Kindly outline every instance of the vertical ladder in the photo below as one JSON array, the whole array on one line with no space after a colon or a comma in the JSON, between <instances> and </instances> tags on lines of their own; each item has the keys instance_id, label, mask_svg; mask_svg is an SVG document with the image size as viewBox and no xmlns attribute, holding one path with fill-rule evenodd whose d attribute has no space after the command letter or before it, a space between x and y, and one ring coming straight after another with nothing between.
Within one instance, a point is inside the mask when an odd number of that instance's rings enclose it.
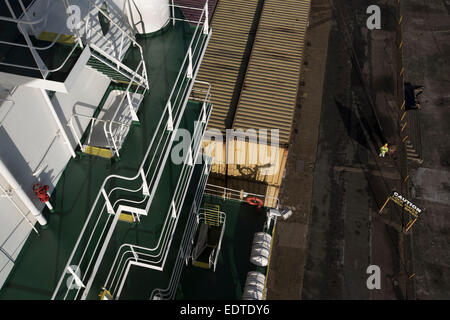
<instances>
[{"instance_id":1,"label":"vertical ladder","mask_svg":"<svg viewBox=\"0 0 450 320\"><path fill-rule=\"evenodd\" d=\"M204 220L205 224L212 226L216 226L216 227L220 225L220 209L219 205L216 205L205 203L204 208Z\"/></svg>"}]
</instances>

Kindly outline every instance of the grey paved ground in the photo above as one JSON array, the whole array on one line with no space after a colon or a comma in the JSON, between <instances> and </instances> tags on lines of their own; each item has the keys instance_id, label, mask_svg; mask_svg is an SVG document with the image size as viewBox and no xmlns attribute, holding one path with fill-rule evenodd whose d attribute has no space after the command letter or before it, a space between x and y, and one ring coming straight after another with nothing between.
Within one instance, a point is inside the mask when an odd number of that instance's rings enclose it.
<instances>
[{"instance_id":1,"label":"grey paved ground","mask_svg":"<svg viewBox=\"0 0 450 320\"><path fill-rule=\"evenodd\" d=\"M418 299L450 299L450 140L450 0L409 0L403 1L402 12L404 19L403 35L404 41L405 78L414 84L425 86L425 91L420 98L421 108L419 115L422 130L422 152L424 162L420 165L411 163L410 174L413 187L411 193L416 203L426 210L422 217L415 226L413 232L413 243L416 295Z\"/></svg>"},{"instance_id":2,"label":"grey paved ground","mask_svg":"<svg viewBox=\"0 0 450 320\"><path fill-rule=\"evenodd\" d=\"M322 101L322 90L326 66L329 32L331 24L331 9L328 0L314 0L312 3L310 25L307 36L307 42L302 76L300 85L301 91L294 120L294 127L289 150L286 175L282 187L280 195L280 202L294 211L293 215L286 221L280 221L277 225L270 267L268 282L268 299L301 299L303 272L307 254L307 238L313 178L313 173L316 156Z\"/></svg>"},{"instance_id":3,"label":"grey paved ground","mask_svg":"<svg viewBox=\"0 0 450 320\"><path fill-rule=\"evenodd\" d=\"M286 176L280 197L281 203L294 209L293 217L278 226L270 273L268 299L402 299L405 295L405 275L410 270L405 270L402 248L405 239L399 232L401 223L399 210L394 206L387 208L382 218L377 212L391 191L400 189L400 176L396 154L381 160L378 156L378 148L385 137L393 144L397 143L398 126L393 118L394 84L393 54L395 34L392 1L367 1L363 0L343 1L313 0L313 16L310 33L311 47L307 49L308 68L305 72L300 105L295 124L296 132L290 150ZM384 30L369 33L366 27L366 10L369 5L377 3L387 12L383 19ZM367 275L366 270L371 263L381 266L382 290L369 291L366 285ZM380 131L369 101L372 101L384 130ZM329 31L328 45L319 45L316 53L314 48L323 40L328 25ZM345 16L336 15L337 2ZM320 57L325 48L328 55ZM280 241L290 236L292 241ZM352 57L353 52L357 59L357 63ZM362 84L366 83L367 91Z\"/></svg>"},{"instance_id":4,"label":"grey paved ground","mask_svg":"<svg viewBox=\"0 0 450 320\"><path fill-rule=\"evenodd\" d=\"M450 297L450 220L446 218L450 210L450 107L450 66L447 61L450 56L450 0L419 0L403 1L405 64L406 80L426 87L421 99L422 109L420 113L424 163L419 167L414 163L409 163L412 190L406 190L400 174L401 162L401 147L396 86L397 47L395 41L397 24L396 11L397 0L313 0L306 60L301 86L301 95L294 125L294 135L291 142L286 175L280 195L281 204L293 209L294 215L287 221L278 223L269 275L268 299L430 299ZM381 216L377 213L388 195L395 190L400 192L427 210L408 235L402 232L407 216L395 204L388 205ZM368 290L366 286L366 269L371 263L380 266L382 275L381 290ZM367 7L373 4L379 5L382 13L382 29L369 31L366 27ZM388 157L378 158L378 149L384 139L398 149ZM328 42L323 42L329 31Z\"/></svg>"},{"instance_id":5,"label":"grey paved ground","mask_svg":"<svg viewBox=\"0 0 450 320\"><path fill-rule=\"evenodd\" d=\"M330 35L327 68L322 108L318 149L314 177L311 216L308 238L308 256L305 268L302 299L402 299L404 288L393 285L396 278L402 283L402 256L398 248L402 238L394 227L399 225L397 208L386 211L384 220L377 213L389 193L400 188L400 176L394 160L389 158L382 159L378 157L377 150L384 138L394 142L397 127L392 118L389 102L394 100L394 82L385 80L392 78L394 70L389 61L392 57L388 43L396 38L392 25L393 14L386 14L382 20L383 30L369 31L365 28L366 8L372 4L379 4L383 12L393 12L392 1L360 1L334 1L335 8L340 2L341 11L335 11L335 18L339 23L333 24ZM381 289L373 291L366 289L367 267L372 264L380 266L382 279ZM377 120L370 106L371 99L384 129L382 133L378 128ZM360 80L359 67L362 71L369 98ZM357 62L352 58L349 44L354 48ZM342 19L336 16L339 12L344 13ZM345 31L345 37L340 36Z\"/></svg>"}]
</instances>

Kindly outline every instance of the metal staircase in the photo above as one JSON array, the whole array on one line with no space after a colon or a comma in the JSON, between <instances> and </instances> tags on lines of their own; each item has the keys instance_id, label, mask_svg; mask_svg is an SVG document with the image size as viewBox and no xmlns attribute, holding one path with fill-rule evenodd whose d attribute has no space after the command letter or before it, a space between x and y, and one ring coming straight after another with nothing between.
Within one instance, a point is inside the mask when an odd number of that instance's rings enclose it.
<instances>
[{"instance_id":1,"label":"metal staircase","mask_svg":"<svg viewBox=\"0 0 450 320\"><path fill-rule=\"evenodd\" d=\"M198 267L206 269L211 269L215 270L217 263L217 259L220 252L221 245L226 223L226 214L220 211L220 206L205 203L203 208L200 209L196 219L199 226L199 231L197 236L196 243L192 251L192 265Z\"/></svg>"},{"instance_id":2,"label":"metal staircase","mask_svg":"<svg viewBox=\"0 0 450 320\"><path fill-rule=\"evenodd\" d=\"M123 12L111 8L105 10L106 1L102 1L102 3L99 7L99 0L89 0L92 9L87 16L85 22L85 27L86 33L84 37L86 44L91 50L91 57L86 64L117 82L139 84L147 89L149 88L142 48L136 41L133 29ZM140 52L140 62L135 70L133 70L122 62L126 52L131 45L138 48ZM108 28L104 31L104 24L101 23L101 19L108 22Z\"/></svg>"},{"instance_id":3,"label":"metal staircase","mask_svg":"<svg viewBox=\"0 0 450 320\"><path fill-rule=\"evenodd\" d=\"M87 65L95 69L105 75L111 79L116 82L122 83L126 83L141 84L147 87L147 80L142 76L130 69L125 65L121 63L119 66L110 59L101 54L96 51L93 51L92 54L87 63Z\"/></svg>"}]
</instances>

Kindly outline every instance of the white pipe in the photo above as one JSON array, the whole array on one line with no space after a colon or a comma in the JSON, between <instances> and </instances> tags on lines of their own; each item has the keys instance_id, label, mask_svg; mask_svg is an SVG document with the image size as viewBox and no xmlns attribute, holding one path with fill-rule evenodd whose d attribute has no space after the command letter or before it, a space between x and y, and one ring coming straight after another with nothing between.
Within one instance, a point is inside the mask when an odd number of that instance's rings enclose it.
<instances>
[{"instance_id":1,"label":"white pipe","mask_svg":"<svg viewBox=\"0 0 450 320\"><path fill-rule=\"evenodd\" d=\"M46 225L47 221L41 213L36 207L33 202L28 196L14 177L6 166L0 158L0 172L7 182L14 190L21 200L30 211L37 221L42 225Z\"/></svg>"},{"instance_id":2,"label":"white pipe","mask_svg":"<svg viewBox=\"0 0 450 320\"><path fill-rule=\"evenodd\" d=\"M76 156L75 152L62 125L60 120L54 109L53 103L51 101L45 89L40 89L43 97L47 105L49 110L55 121L60 133L61 133L63 139L72 157L75 158Z\"/></svg>"},{"instance_id":3,"label":"white pipe","mask_svg":"<svg viewBox=\"0 0 450 320\"><path fill-rule=\"evenodd\" d=\"M0 185L0 189L6 196L11 203L17 210L21 215L28 223L35 232L39 235L39 233L36 228L35 228L33 223L29 220L23 212L18 206L12 198L12 197L9 196L4 188Z\"/></svg>"}]
</instances>

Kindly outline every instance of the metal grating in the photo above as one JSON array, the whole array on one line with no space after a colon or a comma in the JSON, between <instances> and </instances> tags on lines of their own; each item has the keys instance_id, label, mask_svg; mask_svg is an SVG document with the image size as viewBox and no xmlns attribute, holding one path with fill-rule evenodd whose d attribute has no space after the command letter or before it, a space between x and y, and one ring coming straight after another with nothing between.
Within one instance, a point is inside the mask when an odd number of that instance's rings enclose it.
<instances>
[{"instance_id":1,"label":"metal grating","mask_svg":"<svg viewBox=\"0 0 450 320\"><path fill-rule=\"evenodd\" d=\"M263 9L242 90L234 119L233 128L253 129L280 129L280 144L288 145L296 102L303 54L304 44L308 21L310 6L310 0L265 0Z\"/></svg>"}]
</instances>

